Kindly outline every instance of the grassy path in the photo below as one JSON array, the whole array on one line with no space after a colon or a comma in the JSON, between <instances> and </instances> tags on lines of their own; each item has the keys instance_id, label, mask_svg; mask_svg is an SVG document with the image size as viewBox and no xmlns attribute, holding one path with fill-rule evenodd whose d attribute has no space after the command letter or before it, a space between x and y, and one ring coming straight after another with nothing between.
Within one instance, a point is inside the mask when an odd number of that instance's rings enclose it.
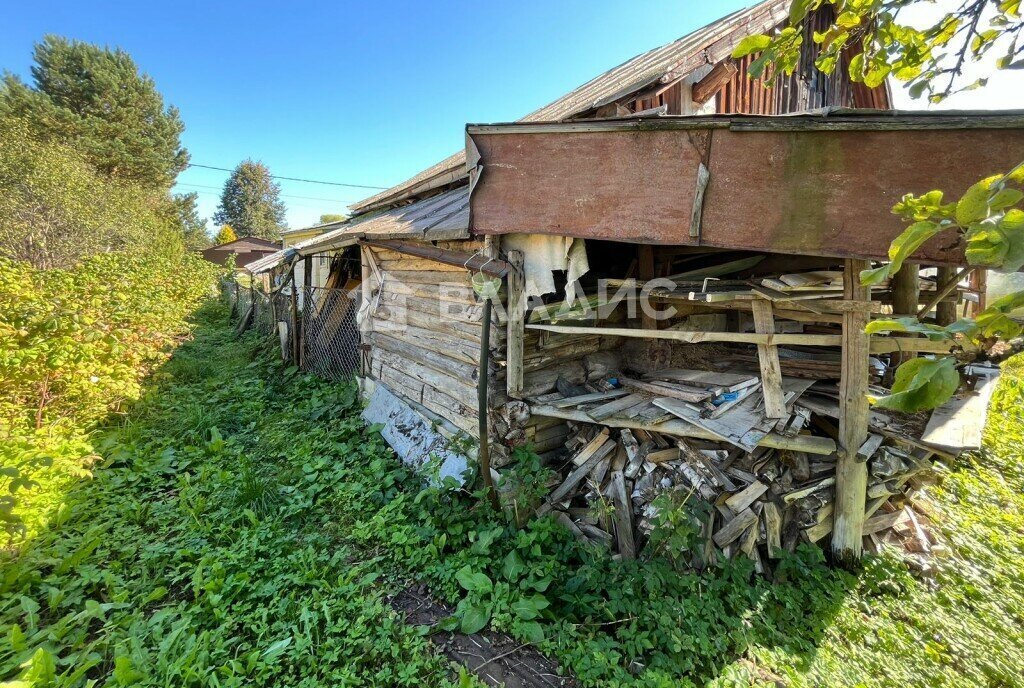
<instances>
[{"instance_id":1,"label":"grassy path","mask_svg":"<svg viewBox=\"0 0 1024 688\"><path fill-rule=\"evenodd\" d=\"M957 557L939 561L934 579L918 581L893 557L874 558L858 578L820 566L820 552L812 547L779 566L780 583L750 579L743 563L708 575L678 574L667 562L619 563L585 550L549 520L511 529L470 494L420 488L418 479L396 462L377 434L361 426L355 389L321 382L286 370L260 354L254 339L233 340L222 308L212 305L200 313L196 335L156 374L126 422L93 439L103 466L50 516L50 526L16 556L0 557L0 680L26 679L28 686L441 686L454 679L452 669L416 627L402 623L384 599L403 579L416 579L458 606L464 620L477 616L558 658L587 685L789 685L1019 686L1024 662L1024 364L1012 364L996 397L985 455L951 472L935 496ZM526 487L538 481L538 469L523 455L516 476Z\"/></svg>"}]
</instances>

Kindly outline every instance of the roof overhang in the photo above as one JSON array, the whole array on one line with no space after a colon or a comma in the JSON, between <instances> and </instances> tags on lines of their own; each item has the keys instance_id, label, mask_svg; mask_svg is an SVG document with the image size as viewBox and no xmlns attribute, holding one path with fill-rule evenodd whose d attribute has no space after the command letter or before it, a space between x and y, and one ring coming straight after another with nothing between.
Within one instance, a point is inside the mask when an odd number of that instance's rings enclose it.
<instances>
[{"instance_id":1,"label":"roof overhang","mask_svg":"<svg viewBox=\"0 0 1024 688\"><path fill-rule=\"evenodd\" d=\"M469 187L461 187L414 203L373 214L364 215L338 224L336 229L296 244L245 266L251 273L265 272L304 256L336 251L355 244L364 238L376 240L393 240L436 241L465 239L469 237Z\"/></svg>"},{"instance_id":2,"label":"roof overhang","mask_svg":"<svg viewBox=\"0 0 1024 688\"><path fill-rule=\"evenodd\" d=\"M905 194L941 189L954 199L980 178L1007 171L1024 159L1024 111L941 112L864 111L835 109L814 113L776 117L737 116L669 117L558 123L527 123L467 126L468 154L478 170L471 202L471 229L475 234L538 233L653 244L686 245L840 257L886 259L890 242L906 226L890 209ZM924 245L915 256L922 261L940 264L963 264L963 248L950 232Z\"/></svg>"}]
</instances>

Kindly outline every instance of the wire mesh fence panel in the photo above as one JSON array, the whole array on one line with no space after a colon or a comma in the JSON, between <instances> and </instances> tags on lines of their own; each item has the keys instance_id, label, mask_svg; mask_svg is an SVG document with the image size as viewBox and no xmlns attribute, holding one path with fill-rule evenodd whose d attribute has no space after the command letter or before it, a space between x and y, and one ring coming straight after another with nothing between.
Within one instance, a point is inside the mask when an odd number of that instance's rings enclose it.
<instances>
[{"instance_id":1,"label":"wire mesh fence panel","mask_svg":"<svg viewBox=\"0 0 1024 688\"><path fill-rule=\"evenodd\" d=\"M236 288L236 307L235 311L236 315L240 317L244 316L252 304L252 290L248 288L238 285Z\"/></svg>"},{"instance_id":2,"label":"wire mesh fence panel","mask_svg":"<svg viewBox=\"0 0 1024 688\"><path fill-rule=\"evenodd\" d=\"M329 380L340 381L350 378L358 372L360 336L357 319L360 303L360 289L350 293L344 290L307 286L304 290L304 310L302 320L303 354L302 359L302 369Z\"/></svg>"},{"instance_id":3,"label":"wire mesh fence panel","mask_svg":"<svg viewBox=\"0 0 1024 688\"><path fill-rule=\"evenodd\" d=\"M276 328L273 313L272 303L270 297L261 292L257 291L254 295L254 299L253 328L262 335L269 336Z\"/></svg>"},{"instance_id":4,"label":"wire mesh fence panel","mask_svg":"<svg viewBox=\"0 0 1024 688\"><path fill-rule=\"evenodd\" d=\"M237 314L236 309L238 301L238 282L225 278L220 281L221 296L233 316Z\"/></svg>"}]
</instances>

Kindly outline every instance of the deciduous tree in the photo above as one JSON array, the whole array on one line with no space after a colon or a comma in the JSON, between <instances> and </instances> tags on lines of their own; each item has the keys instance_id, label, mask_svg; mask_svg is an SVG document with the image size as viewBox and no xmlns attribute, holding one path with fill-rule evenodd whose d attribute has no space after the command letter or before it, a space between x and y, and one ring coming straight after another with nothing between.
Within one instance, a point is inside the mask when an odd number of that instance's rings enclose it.
<instances>
[{"instance_id":1,"label":"deciduous tree","mask_svg":"<svg viewBox=\"0 0 1024 688\"><path fill-rule=\"evenodd\" d=\"M222 245L237 240L237 236L233 229L230 225L225 224L220 229L214 239L214 245Z\"/></svg>"}]
</instances>

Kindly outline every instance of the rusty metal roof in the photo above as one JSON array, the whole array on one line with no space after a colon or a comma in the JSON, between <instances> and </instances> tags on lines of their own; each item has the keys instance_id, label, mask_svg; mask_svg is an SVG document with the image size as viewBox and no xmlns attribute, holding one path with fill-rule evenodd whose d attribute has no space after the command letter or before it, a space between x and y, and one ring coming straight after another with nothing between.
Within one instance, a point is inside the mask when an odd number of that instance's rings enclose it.
<instances>
[{"instance_id":1,"label":"rusty metal roof","mask_svg":"<svg viewBox=\"0 0 1024 688\"><path fill-rule=\"evenodd\" d=\"M637 56L600 75L549 104L523 117L520 122L559 121L615 101L659 81L668 82L687 75L702 65L716 63L729 56L740 39L750 34L763 33L780 24L787 16L790 0L767 0L749 8L735 12L675 41ZM365 212L433 188L438 188L466 177L465 152L460 151L396 186L351 205L353 212Z\"/></svg>"},{"instance_id":2,"label":"rusty metal roof","mask_svg":"<svg viewBox=\"0 0 1024 688\"><path fill-rule=\"evenodd\" d=\"M250 272L259 273L272 269L291 258L334 250L351 245L363 238L386 239L409 239L423 241L456 240L469 238L469 187L465 186L413 203L377 213L367 214L337 225L335 229L253 262L245 266Z\"/></svg>"}]
</instances>

